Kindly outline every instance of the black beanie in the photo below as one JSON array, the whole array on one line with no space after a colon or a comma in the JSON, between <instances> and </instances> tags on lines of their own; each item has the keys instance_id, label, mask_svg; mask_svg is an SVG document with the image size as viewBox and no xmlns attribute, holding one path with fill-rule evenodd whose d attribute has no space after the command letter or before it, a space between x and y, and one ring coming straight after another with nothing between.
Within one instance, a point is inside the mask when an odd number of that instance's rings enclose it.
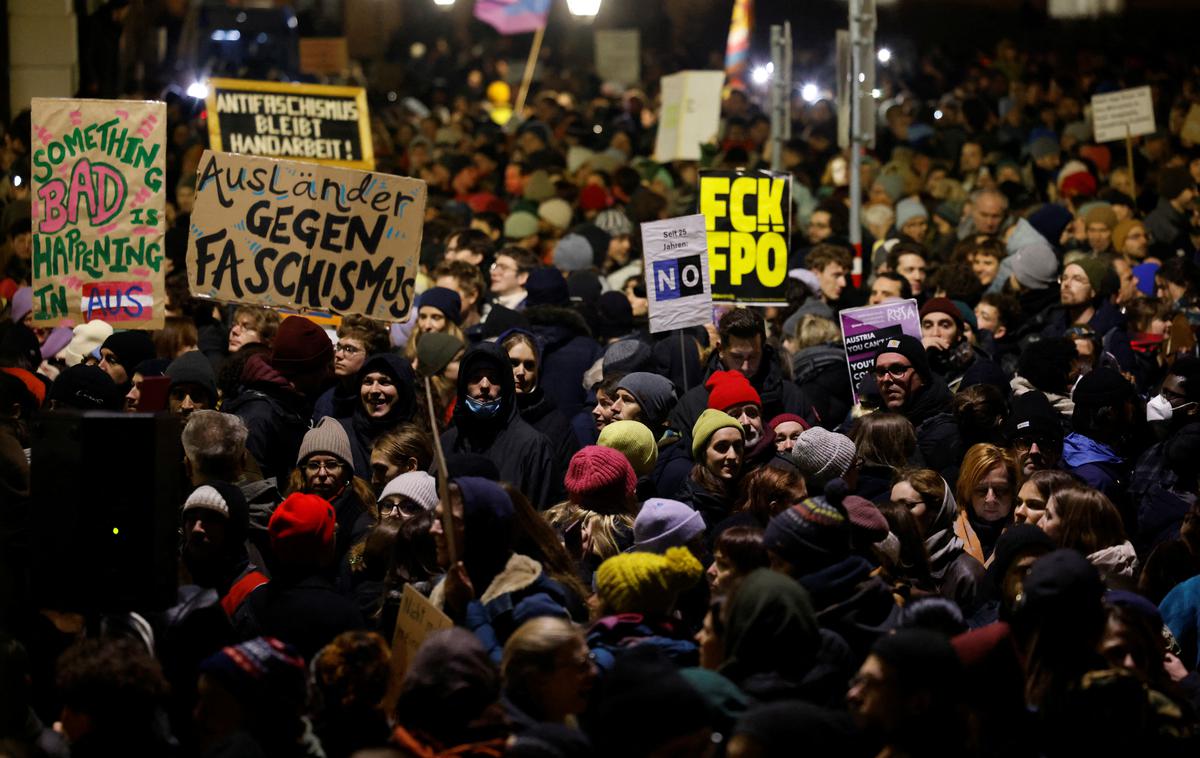
<instances>
[{"instance_id":1,"label":"black beanie","mask_svg":"<svg viewBox=\"0 0 1200 758\"><path fill-rule=\"evenodd\" d=\"M1047 397L1041 391L1030 391L1012 398L1011 411L1004 427L1006 438L1010 443L1018 437L1035 436L1061 441L1064 435L1060 416L1054 409Z\"/></svg>"},{"instance_id":2,"label":"black beanie","mask_svg":"<svg viewBox=\"0 0 1200 758\"><path fill-rule=\"evenodd\" d=\"M998 595L1002 590L1004 577L1013 561L1033 551L1042 556L1055 550L1057 545L1040 527L1029 524L1015 524L1006 529L997 541L991 564L987 567L986 575L994 590Z\"/></svg>"},{"instance_id":3,"label":"black beanie","mask_svg":"<svg viewBox=\"0 0 1200 758\"><path fill-rule=\"evenodd\" d=\"M1107 407L1117 405L1136 394L1133 386L1116 370L1105 367L1099 367L1083 376L1079 381L1072 394L1072 399L1077 406L1083 405L1092 408Z\"/></svg>"},{"instance_id":4,"label":"black beanie","mask_svg":"<svg viewBox=\"0 0 1200 758\"><path fill-rule=\"evenodd\" d=\"M879 347L876 356L877 362L879 356L885 353L894 353L902 355L907 358L922 380L927 383L931 381L932 377L931 371L926 350L921 340L910 335L904 334L900 336L886 339Z\"/></svg>"},{"instance_id":5,"label":"black beanie","mask_svg":"<svg viewBox=\"0 0 1200 758\"><path fill-rule=\"evenodd\" d=\"M148 332L137 330L129 330L114 333L105 340L101 347L111 350L120 364L131 376L135 368L145 360L154 358L156 354L152 338Z\"/></svg>"},{"instance_id":6,"label":"black beanie","mask_svg":"<svg viewBox=\"0 0 1200 758\"><path fill-rule=\"evenodd\" d=\"M926 689L942 695L949 695L958 690L963 674L963 666L948 638L943 634L925 629L908 628L897 630L879 638L870 651L885 662L895 671L904 692Z\"/></svg>"},{"instance_id":7,"label":"black beanie","mask_svg":"<svg viewBox=\"0 0 1200 758\"><path fill-rule=\"evenodd\" d=\"M49 399L55 401L57 407L74 408L80 410L120 410L123 399L123 394L120 389L104 371L97 366L80 364L62 371L52 385L50 390Z\"/></svg>"}]
</instances>

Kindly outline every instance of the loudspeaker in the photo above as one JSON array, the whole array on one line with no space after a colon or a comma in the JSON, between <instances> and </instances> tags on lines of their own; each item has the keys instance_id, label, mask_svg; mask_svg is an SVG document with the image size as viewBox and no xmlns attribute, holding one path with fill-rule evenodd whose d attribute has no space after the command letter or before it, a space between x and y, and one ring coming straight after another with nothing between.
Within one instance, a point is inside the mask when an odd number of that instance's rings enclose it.
<instances>
[{"instance_id":1,"label":"loudspeaker","mask_svg":"<svg viewBox=\"0 0 1200 758\"><path fill-rule=\"evenodd\" d=\"M174 605L177 582L179 511L185 495L179 420L169 414L53 411L42 414L33 424L31 469L33 510L31 518L33 552L31 557L34 600L42 607L84 612L154 611Z\"/></svg>"}]
</instances>

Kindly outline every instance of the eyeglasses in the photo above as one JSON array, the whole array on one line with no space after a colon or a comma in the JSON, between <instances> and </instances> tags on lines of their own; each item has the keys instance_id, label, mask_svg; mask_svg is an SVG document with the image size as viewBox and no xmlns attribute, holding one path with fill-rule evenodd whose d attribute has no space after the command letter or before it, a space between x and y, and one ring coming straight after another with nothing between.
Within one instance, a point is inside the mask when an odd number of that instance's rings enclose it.
<instances>
[{"instance_id":1,"label":"eyeglasses","mask_svg":"<svg viewBox=\"0 0 1200 758\"><path fill-rule=\"evenodd\" d=\"M354 356L365 351L364 350L355 346L343 343L340 343L335 346L334 351L336 353L343 353L350 356Z\"/></svg>"},{"instance_id":2,"label":"eyeglasses","mask_svg":"<svg viewBox=\"0 0 1200 758\"><path fill-rule=\"evenodd\" d=\"M305 466L306 472L311 475L320 473L322 469L331 474L336 474L343 470L344 466L342 463L334 461L310 461Z\"/></svg>"},{"instance_id":3,"label":"eyeglasses","mask_svg":"<svg viewBox=\"0 0 1200 758\"><path fill-rule=\"evenodd\" d=\"M873 367L871 373L878 380L882 380L885 376L889 376L895 380L899 380L905 377L909 371L913 369L911 365L895 363L887 366L883 366L877 365Z\"/></svg>"},{"instance_id":4,"label":"eyeglasses","mask_svg":"<svg viewBox=\"0 0 1200 758\"><path fill-rule=\"evenodd\" d=\"M518 271L518 267L512 265L504 264L497 262L493 262L490 267L490 271L503 271L514 272Z\"/></svg>"}]
</instances>

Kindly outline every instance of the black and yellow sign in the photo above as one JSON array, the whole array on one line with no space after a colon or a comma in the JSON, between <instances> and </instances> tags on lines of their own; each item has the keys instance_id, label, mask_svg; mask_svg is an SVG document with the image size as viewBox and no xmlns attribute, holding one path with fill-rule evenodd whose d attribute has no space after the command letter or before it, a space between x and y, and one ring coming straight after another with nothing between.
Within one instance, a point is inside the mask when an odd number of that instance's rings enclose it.
<instances>
[{"instance_id":1,"label":"black and yellow sign","mask_svg":"<svg viewBox=\"0 0 1200 758\"><path fill-rule=\"evenodd\" d=\"M787 273L791 199L791 176L763 171L705 171L700 174L699 211L705 216L712 295L715 302L730 302L751 305L786 305L785 284Z\"/></svg>"},{"instance_id":2,"label":"black and yellow sign","mask_svg":"<svg viewBox=\"0 0 1200 758\"><path fill-rule=\"evenodd\" d=\"M375 167L365 89L359 88L216 78L209 81L209 94L206 102L210 141L213 150L263 157L310 161L327 165L371 170Z\"/></svg>"}]
</instances>

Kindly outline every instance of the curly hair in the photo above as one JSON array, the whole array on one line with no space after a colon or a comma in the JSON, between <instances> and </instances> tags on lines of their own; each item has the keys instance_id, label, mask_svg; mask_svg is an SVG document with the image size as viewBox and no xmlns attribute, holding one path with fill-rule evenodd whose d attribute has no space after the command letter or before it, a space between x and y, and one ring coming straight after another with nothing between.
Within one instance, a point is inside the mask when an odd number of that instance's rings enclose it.
<instances>
[{"instance_id":1,"label":"curly hair","mask_svg":"<svg viewBox=\"0 0 1200 758\"><path fill-rule=\"evenodd\" d=\"M75 711L91 716L97 729L110 733L125 729L143 730L149 725L156 708L168 694L169 687L159 663L142 644L126 639L84 639L69 647L58 660L56 670L56 686L63 705Z\"/></svg>"},{"instance_id":2,"label":"curly hair","mask_svg":"<svg viewBox=\"0 0 1200 758\"><path fill-rule=\"evenodd\" d=\"M341 633L317 653L312 664L313 680L327 710L382 710L390 676L390 653L385 639L375 632L356 630Z\"/></svg>"}]
</instances>

